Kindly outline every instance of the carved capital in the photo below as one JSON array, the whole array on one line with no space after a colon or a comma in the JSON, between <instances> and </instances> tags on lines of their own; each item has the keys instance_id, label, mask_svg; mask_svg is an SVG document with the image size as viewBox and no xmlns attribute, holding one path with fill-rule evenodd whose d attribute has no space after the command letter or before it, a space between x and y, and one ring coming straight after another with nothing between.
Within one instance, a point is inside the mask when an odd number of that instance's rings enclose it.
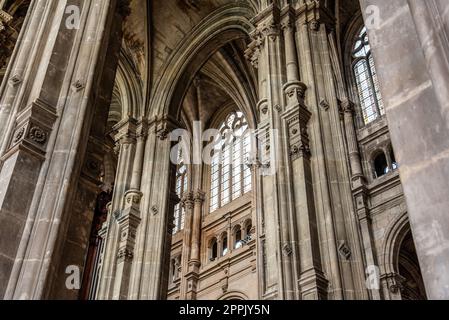
<instances>
[{"instance_id":1,"label":"carved capital","mask_svg":"<svg viewBox=\"0 0 449 320\"><path fill-rule=\"evenodd\" d=\"M194 195L194 199L195 203L202 204L205 200L205 194L206 196L205 192L201 191L202 190L197 190Z\"/></svg>"},{"instance_id":2,"label":"carved capital","mask_svg":"<svg viewBox=\"0 0 449 320\"><path fill-rule=\"evenodd\" d=\"M309 22L309 27L311 31L315 31L315 32L319 30L321 24L318 20L314 19Z\"/></svg>"},{"instance_id":3,"label":"carved capital","mask_svg":"<svg viewBox=\"0 0 449 320\"><path fill-rule=\"evenodd\" d=\"M278 23L276 23L274 19L273 19L262 25L261 30L262 35L267 38L273 41L280 35L280 27Z\"/></svg>"},{"instance_id":4,"label":"carved capital","mask_svg":"<svg viewBox=\"0 0 449 320\"><path fill-rule=\"evenodd\" d=\"M128 119L123 120L116 124L113 128L113 133L115 141L120 145L129 144L135 144L136 140L137 120L131 117L128 117Z\"/></svg>"},{"instance_id":5,"label":"carved capital","mask_svg":"<svg viewBox=\"0 0 449 320\"><path fill-rule=\"evenodd\" d=\"M292 32L294 26L290 19L289 19L281 22L280 29L284 32Z\"/></svg>"},{"instance_id":6,"label":"carved capital","mask_svg":"<svg viewBox=\"0 0 449 320\"><path fill-rule=\"evenodd\" d=\"M299 81L294 81L296 82L290 82L285 84L284 87L284 91L287 97L289 104L290 105L294 104L303 103L305 98L305 96L307 89L307 85Z\"/></svg>"},{"instance_id":7,"label":"carved capital","mask_svg":"<svg viewBox=\"0 0 449 320\"><path fill-rule=\"evenodd\" d=\"M136 190L130 190L125 193L125 201L127 206L140 206L141 200L143 196L143 195L140 191Z\"/></svg>"},{"instance_id":8,"label":"carved capital","mask_svg":"<svg viewBox=\"0 0 449 320\"><path fill-rule=\"evenodd\" d=\"M184 194L181 200L181 205L188 210L189 210L193 209L195 198L193 193L192 192L188 192Z\"/></svg>"},{"instance_id":9,"label":"carved capital","mask_svg":"<svg viewBox=\"0 0 449 320\"><path fill-rule=\"evenodd\" d=\"M261 49L264 43L264 39L261 33L257 30L253 32L251 36L252 40L245 52L245 58L257 69L259 65L259 58L261 53Z\"/></svg>"},{"instance_id":10,"label":"carved capital","mask_svg":"<svg viewBox=\"0 0 449 320\"><path fill-rule=\"evenodd\" d=\"M159 140L164 141L165 139L166 141L169 136L171 131L182 126L175 120L168 116L164 116L164 117L155 120L155 130L156 136Z\"/></svg>"},{"instance_id":11,"label":"carved capital","mask_svg":"<svg viewBox=\"0 0 449 320\"><path fill-rule=\"evenodd\" d=\"M351 114L352 115L355 111L354 103L348 99L346 98L345 98L340 101L339 99L339 102L340 108L342 112Z\"/></svg>"}]
</instances>

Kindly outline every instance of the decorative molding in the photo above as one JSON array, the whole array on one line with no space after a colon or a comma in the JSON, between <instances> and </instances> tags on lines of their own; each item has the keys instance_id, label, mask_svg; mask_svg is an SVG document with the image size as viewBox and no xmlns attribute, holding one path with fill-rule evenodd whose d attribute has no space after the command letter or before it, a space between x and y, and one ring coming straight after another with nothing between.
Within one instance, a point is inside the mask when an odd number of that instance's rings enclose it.
<instances>
[{"instance_id":1,"label":"decorative molding","mask_svg":"<svg viewBox=\"0 0 449 320\"><path fill-rule=\"evenodd\" d=\"M353 102L346 98L345 98L341 100L338 100L340 108L342 112L347 113L354 114L355 112L355 105Z\"/></svg>"},{"instance_id":2,"label":"decorative molding","mask_svg":"<svg viewBox=\"0 0 449 320\"><path fill-rule=\"evenodd\" d=\"M36 125L36 126L31 127L30 131L29 132L29 136L31 139L32 140L38 144L43 145L46 143L48 135L48 133L43 129L39 126Z\"/></svg>"},{"instance_id":3,"label":"decorative molding","mask_svg":"<svg viewBox=\"0 0 449 320\"><path fill-rule=\"evenodd\" d=\"M285 243L282 248L282 252L284 256L288 257L292 255L293 251L293 249L290 243Z\"/></svg>"},{"instance_id":4,"label":"decorative molding","mask_svg":"<svg viewBox=\"0 0 449 320\"><path fill-rule=\"evenodd\" d=\"M126 204L134 206L138 206L140 205L143 194L140 191L136 190L130 190L125 193Z\"/></svg>"},{"instance_id":5,"label":"decorative molding","mask_svg":"<svg viewBox=\"0 0 449 320\"><path fill-rule=\"evenodd\" d=\"M206 193L204 191L198 190L197 190L194 195L194 199L195 203L203 203L205 201L206 197Z\"/></svg>"},{"instance_id":6,"label":"decorative molding","mask_svg":"<svg viewBox=\"0 0 449 320\"><path fill-rule=\"evenodd\" d=\"M325 99L322 99L320 102L320 107L326 111L328 111L330 107L330 106L329 102Z\"/></svg>"},{"instance_id":7,"label":"decorative molding","mask_svg":"<svg viewBox=\"0 0 449 320\"><path fill-rule=\"evenodd\" d=\"M154 123L155 127L155 132L156 136L159 140L164 141L169 137L171 131L177 128L181 128L181 126L176 120L169 116L164 116L164 117L154 120L152 124Z\"/></svg>"},{"instance_id":8,"label":"decorative molding","mask_svg":"<svg viewBox=\"0 0 449 320\"><path fill-rule=\"evenodd\" d=\"M346 260L349 260L352 254L350 249L346 242L347 241L341 241L339 245L338 249L340 256Z\"/></svg>"},{"instance_id":9,"label":"decorative molding","mask_svg":"<svg viewBox=\"0 0 449 320\"><path fill-rule=\"evenodd\" d=\"M132 261L134 257L134 255L133 251L127 248L122 248L118 251L117 258L120 261L118 262L128 261Z\"/></svg>"},{"instance_id":10,"label":"decorative molding","mask_svg":"<svg viewBox=\"0 0 449 320\"><path fill-rule=\"evenodd\" d=\"M21 128L17 130L14 136L13 144L14 142L14 144L19 142L25 135L26 127L21 127Z\"/></svg>"},{"instance_id":11,"label":"decorative molding","mask_svg":"<svg viewBox=\"0 0 449 320\"><path fill-rule=\"evenodd\" d=\"M6 29L7 26L9 25L13 18L11 15L4 11L0 9L0 32Z\"/></svg>"},{"instance_id":12,"label":"decorative molding","mask_svg":"<svg viewBox=\"0 0 449 320\"><path fill-rule=\"evenodd\" d=\"M264 39L261 32L257 30L255 30L251 35L252 41L248 46L244 54L246 59L253 65L253 67L257 69L259 65L259 59L261 52L261 47L262 49L264 43Z\"/></svg>"},{"instance_id":13,"label":"decorative molding","mask_svg":"<svg viewBox=\"0 0 449 320\"><path fill-rule=\"evenodd\" d=\"M193 193L192 192L188 192L184 194L181 200L181 205L185 208L189 210L192 210L194 205L195 198Z\"/></svg>"},{"instance_id":14,"label":"decorative molding","mask_svg":"<svg viewBox=\"0 0 449 320\"><path fill-rule=\"evenodd\" d=\"M309 143L308 124L311 117L311 113L306 108L303 104L301 104L289 108L282 116L286 123L288 131L289 150L291 161L296 160L300 158L311 158L311 152Z\"/></svg>"},{"instance_id":15,"label":"decorative molding","mask_svg":"<svg viewBox=\"0 0 449 320\"><path fill-rule=\"evenodd\" d=\"M315 31L315 32L319 30L321 24L318 20L314 19L313 20L309 22L309 27L311 31Z\"/></svg>"},{"instance_id":16,"label":"decorative molding","mask_svg":"<svg viewBox=\"0 0 449 320\"><path fill-rule=\"evenodd\" d=\"M78 80L76 81L72 84L72 88L74 92L78 92L85 88L84 84L80 81L82 80Z\"/></svg>"},{"instance_id":17,"label":"decorative molding","mask_svg":"<svg viewBox=\"0 0 449 320\"><path fill-rule=\"evenodd\" d=\"M21 82L22 84L22 79L20 75L18 74L14 74L9 80L10 85L14 87L18 86Z\"/></svg>"},{"instance_id":18,"label":"decorative molding","mask_svg":"<svg viewBox=\"0 0 449 320\"><path fill-rule=\"evenodd\" d=\"M285 84L283 89L286 95L288 102L288 104L292 106L295 105L300 104L304 104L307 89L308 89L307 85L299 81L293 81L295 82L290 82Z\"/></svg>"}]
</instances>

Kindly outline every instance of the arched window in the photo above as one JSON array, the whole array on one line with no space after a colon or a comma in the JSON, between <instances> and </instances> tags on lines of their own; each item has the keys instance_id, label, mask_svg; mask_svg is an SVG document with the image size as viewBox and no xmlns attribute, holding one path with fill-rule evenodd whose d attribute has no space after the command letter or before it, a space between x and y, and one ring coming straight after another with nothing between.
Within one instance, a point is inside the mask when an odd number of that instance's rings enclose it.
<instances>
[{"instance_id":1,"label":"arched window","mask_svg":"<svg viewBox=\"0 0 449 320\"><path fill-rule=\"evenodd\" d=\"M216 238L213 238L210 243L210 248L209 246L210 254L210 261L215 261L218 257L218 243Z\"/></svg>"},{"instance_id":2,"label":"arched window","mask_svg":"<svg viewBox=\"0 0 449 320\"><path fill-rule=\"evenodd\" d=\"M176 193L180 200L187 191L188 186L187 171L187 167L183 160L181 150L178 156L178 162L176 176ZM185 210L179 202L175 207L174 218L173 225L174 223L173 234L175 234L184 229L185 215Z\"/></svg>"},{"instance_id":3,"label":"arched window","mask_svg":"<svg viewBox=\"0 0 449 320\"><path fill-rule=\"evenodd\" d=\"M245 240L249 240L247 239L251 238L252 223L251 220L248 220L245 224Z\"/></svg>"},{"instance_id":4,"label":"arched window","mask_svg":"<svg viewBox=\"0 0 449 320\"><path fill-rule=\"evenodd\" d=\"M242 237L242 231L240 226L237 226L234 231L234 249L238 249L242 247L243 246Z\"/></svg>"},{"instance_id":5,"label":"arched window","mask_svg":"<svg viewBox=\"0 0 449 320\"><path fill-rule=\"evenodd\" d=\"M222 235L222 241L221 239L222 245L222 256L225 256L228 252L228 237L226 233Z\"/></svg>"},{"instance_id":6,"label":"arched window","mask_svg":"<svg viewBox=\"0 0 449 320\"><path fill-rule=\"evenodd\" d=\"M247 121L242 112L232 112L221 125L219 128L221 137L215 141L215 149L212 157L211 172L210 213L235 200L252 189L252 178L250 168L245 165L245 161L249 157L251 145Z\"/></svg>"},{"instance_id":7,"label":"arched window","mask_svg":"<svg viewBox=\"0 0 449 320\"><path fill-rule=\"evenodd\" d=\"M353 70L362 111L363 120L365 124L372 122L385 113L382 98L380 92L378 79L369 43L366 27L364 27L359 34L355 42L353 49Z\"/></svg>"},{"instance_id":8,"label":"arched window","mask_svg":"<svg viewBox=\"0 0 449 320\"><path fill-rule=\"evenodd\" d=\"M389 168L387 160L385 154L382 152L381 151L374 159L374 165L375 173L375 177L378 178L388 173L389 172Z\"/></svg>"}]
</instances>

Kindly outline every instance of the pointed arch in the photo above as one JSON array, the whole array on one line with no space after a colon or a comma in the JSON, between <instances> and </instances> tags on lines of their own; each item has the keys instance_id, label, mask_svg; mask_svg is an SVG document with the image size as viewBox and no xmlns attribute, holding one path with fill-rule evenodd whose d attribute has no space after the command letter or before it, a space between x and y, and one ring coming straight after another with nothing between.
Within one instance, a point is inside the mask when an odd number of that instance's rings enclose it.
<instances>
[{"instance_id":1,"label":"pointed arch","mask_svg":"<svg viewBox=\"0 0 449 320\"><path fill-rule=\"evenodd\" d=\"M181 105L187 91L195 76L201 68L218 49L234 40L247 38L254 27L250 20L255 15L254 8L246 3L240 2L223 6L201 22L189 35L185 37L178 47L173 51L174 53L167 62L163 70L162 76L156 84L147 112L149 118L169 114L178 118L182 108ZM247 120L253 125L255 124L255 102L251 101L248 96L243 97L244 105L239 105L239 108L245 109L247 114L252 116Z\"/></svg>"}]
</instances>

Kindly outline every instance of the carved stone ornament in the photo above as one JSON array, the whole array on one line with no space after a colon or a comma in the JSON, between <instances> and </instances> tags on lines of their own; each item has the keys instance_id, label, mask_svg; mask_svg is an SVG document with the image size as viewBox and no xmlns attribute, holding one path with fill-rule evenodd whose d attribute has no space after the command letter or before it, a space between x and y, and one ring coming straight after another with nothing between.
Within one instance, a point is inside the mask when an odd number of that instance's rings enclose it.
<instances>
[{"instance_id":1,"label":"carved stone ornament","mask_svg":"<svg viewBox=\"0 0 449 320\"><path fill-rule=\"evenodd\" d=\"M120 260L132 260L134 256L133 252L130 250L126 248L123 248L119 250L117 257Z\"/></svg>"},{"instance_id":2,"label":"carved stone ornament","mask_svg":"<svg viewBox=\"0 0 449 320\"><path fill-rule=\"evenodd\" d=\"M139 205L141 201L141 195L133 192L126 195L126 200L127 204Z\"/></svg>"},{"instance_id":3,"label":"carved stone ornament","mask_svg":"<svg viewBox=\"0 0 449 320\"><path fill-rule=\"evenodd\" d=\"M29 137L35 142L42 145L46 143L47 139L47 133L41 128L37 126L35 126L31 128L29 133Z\"/></svg>"},{"instance_id":4,"label":"carved stone ornament","mask_svg":"<svg viewBox=\"0 0 449 320\"><path fill-rule=\"evenodd\" d=\"M159 130L156 135L157 135L157 136L161 141L162 139L162 141L167 139L169 135L169 131L166 129L161 129L163 130Z\"/></svg>"},{"instance_id":5,"label":"carved stone ornament","mask_svg":"<svg viewBox=\"0 0 449 320\"><path fill-rule=\"evenodd\" d=\"M274 41L279 35L279 26L275 21L271 20L262 27L262 34L267 37L272 41Z\"/></svg>"},{"instance_id":6,"label":"carved stone ornament","mask_svg":"<svg viewBox=\"0 0 449 320\"><path fill-rule=\"evenodd\" d=\"M318 20L314 19L315 20L310 21L309 25L311 30L314 31L318 31L320 27L320 22Z\"/></svg>"},{"instance_id":7,"label":"carved stone ornament","mask_svg":"<svg viewBox=\"0 0 449 320\"><path fill-rule=\"evenodd\" d=\"M4 11L0 9L0 31L3 31L6 27L12 20L13 18L11 15Z\"/></svg>"},{"instance_id":8,"label":"carved stone ornament","mask_svg":"<svg viewBox=\"0 0 449 320\"><path fill-rule=\"evenodd\" d=\"M22 82L22 79L20 75L16 74L15 74L9 79L9 83L14 87L18 85Z\"/></svg>"},{"instance_id":9,"label":"carved stone ornament","mask_svg":"<svg viewBox=\"0 0 449 320\"><path fill-rule=\"evenodd\" d=\"M330 107L329 103L326 99L322 99L320 103L320 107L324 109L326 111L328 111Z\"/></svg>"},{"instance_id":10,"label":"carved stone ornament","mask_svg":"<svg viewBox=\"0 0 449 320\"><path fill-rule=\"evenodd\" d=\"M288 257L289 255L290 257L293 252L293 250L290 244L289 243L285 243L282 248L283 255L287 257Z\"/></svg>"},{"instance_id":11,"label":"carved stone ornament","mask_svg":"<svg viewBox=\"0 0 449 320\"><path fill-rule=\"evenodd\" d=\"M350 249L345 241L342 241L339 246L338 249L339 253L344 259L349 260L349 259L351 256L351 251Z\"/></svg>"},{"instance_id":12,"label":"carved stone ornament","mask_svg":"<svg viewBox=\"0 0 449 320\"><path fill-rule=\"evenodd\" d=\"M73 91L78 92L85 88L84 87L83 83L79 80L78 80L72 84L72 87Z\"/></svg>"},{"instance_id":13,"label":"carved stone ornament","mask_svg":"<svg viewBox=\"0 0 449 320\"><path fill-rule=\"evenodd\" d=\"M351 114L355 112L354 105L350 100L346 98L340 101L339 100L340 104L341 111L345 113L349 113Z\"/></svg>"},{"instance_id":14,"label":"carved stone ornament","mask_svg":"<svg viewBox=\"0 0 449 320\"><path fill-rule=\"evenodd\" d=\"M305 95L307 88L307 87L305 84L298 82L298 84L286 88L286 93L288 98L291 99L295 98L299 100L303 100L305 99Z\"/></svg>"},{"instance_id":15,"label":"carved stone ornament","mask_svg":"<svg viewBox=\"0 0 449 320\"><path fill-rule=\"evenodd\" d=\"M19 129L16 133L14 138L13 143L17 143L24 137L25 133L25 127L23 127Z\"/></svg>"}]
</instances>

